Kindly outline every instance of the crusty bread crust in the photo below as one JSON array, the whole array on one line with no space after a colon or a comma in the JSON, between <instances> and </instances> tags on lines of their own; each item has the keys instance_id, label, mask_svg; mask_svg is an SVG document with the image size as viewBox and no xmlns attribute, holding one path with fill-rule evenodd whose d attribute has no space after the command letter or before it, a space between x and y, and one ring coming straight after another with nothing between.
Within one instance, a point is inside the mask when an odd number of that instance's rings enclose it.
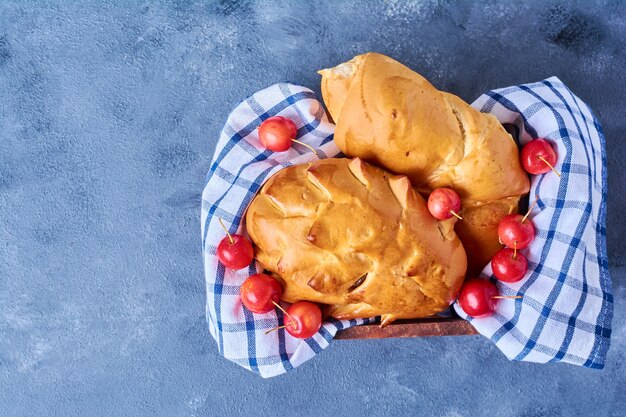
<instances>
[{"instance_id":1,"label":"crusty bread crust","mask_svg":"<svg viewBox=\"0 0 626 417\"><path fill-rule=\"evenodd\" d=\"M400 318L413 318L430 316L446 308L455 298L464 279L467 264L464 248L453 230L454 220L439 222L431 216L422 197L415 192L406 176L394 176L384 170L361 161L342 158L321 160L306 164L286 168L273 175L264 185L249 207L246 216L247 231L255 244L256 259L284 283L283 299L290 302L307 300L330 305L329 312L333 317L345 319L383 315L384 324Z\"/></svg>"},{"instance_id":2,"label":"crusty bread crust","mask_svg":"<svg viewBox=\"0 0 626 417\"><path fill-rule=\"evenodd\" d=\"M529 191L529 178L520 166L517 145L493 115L481 113L454 95L439 91L423 77L391 58L375 53L367 53L337 67L320 71L322 92L325 103L336 124L334 139L340 149L349 157L357 157L395 173L407 176L423 196L438 187L451 187L461 195L464 221L457 224L457 231L468 253L470 274L477 274L501 246L497 239L497 225L503 216L517 210L519 198Z\"/></svg>"}]
</instances>

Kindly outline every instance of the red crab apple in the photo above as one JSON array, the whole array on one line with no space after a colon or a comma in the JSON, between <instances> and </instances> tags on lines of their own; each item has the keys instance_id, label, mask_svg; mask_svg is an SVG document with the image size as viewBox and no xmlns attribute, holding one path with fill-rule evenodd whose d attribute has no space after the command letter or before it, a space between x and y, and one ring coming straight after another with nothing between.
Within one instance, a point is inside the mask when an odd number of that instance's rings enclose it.
<instances>
[{"instance_id":1,"label":"red crab apple","mask_svg":"<svg viewBox=\"0 0 626 417\"><path fill-rule=\"evenodd\" d=\"M293 336L297 338L304 339L312 337L320 329L322 321L322 316L320 307L316 304L308 301L300 301L291 305L286 311L284 320L286 330Z\"/></svg>"},{"instance_id":2,"label":"red crab apple","mask_svg":"<svg viewBox=\"0 0 626 417\"><path fill-rule=\"evenodd\" d=\"M499 293L495 284L488 280L477 278L472 278L465 281L460 291L458 298L459 303L465 313L475 318L482 318L491 315L495 310L500 299L508 298L511 299L523 298L520 296L501 296Z\"/></svg>"},{"instance_id":3,"label":"red crab apple","mask_svg":"<svg viewBox=\"0 0 626 417\"><path fill-rule=\"evenodd\" d=\"M507 248L503 248L494 255L491 261L491 264L494 276L501 281L509 283L514 283L520 281L526 273L528 268L528 262L525 256L514 249Z\"/></svg>"},{"instance_id":4,"label":"red crab apple","mask_svg":"<svg viewBox=\"0 0 626 417\"><path fill-rule=\"evenodd\" d=\"M557 156L555 151L549 142L544 139L539 138L531 141L524 145L521 151L520 157L522 165L527 172L534 175L543 174L551 170L552 170L559 176L561 175L554 167L557 161Z\"/></svg>"},{"instance_id":5,"label":"red crab apple","mask_svg":"<svg viewBox=\"0 0 626 417\"><path fill-rule=\"evenodd\" d=\"M528 247L535 237L535 230L534 226L530 220L520 214L511 214L502 218L498 227L498 235L502 243L510 248L521 249Z\"/></svg>"},{"instance_id":6,"label":"red crab apple","mask_svg":"<svg viewBox=\"0 0 626 417\"><path fill-rule=\"evenodd\" d=\"M240 293L242 302L244 306L254 313L263 314L267 313L275 307L279 301L283 291L282 285L274 278L266 274L256 274L247 278L240 287Z\"/></svg>"},{"instance_id":7,"label":"red crab apple","mask_svg":"<svg viewBox=\"0 0 626 417\"><path fill-rule=\"evenodd\" d=\"M446 220L454 216L462 220L458 213L461 207L461 201L459 195L453 190L449 188L437 188L430 193L427 204L429 210L432 216L439 220Z\"/></svg>"},{"instance_id":8,"label":"red crab apple","mask_svg":"<svg viewBox=\"0 0 626 417\"><path fill-rule=\"evenodd\" d=\"M470 316L478 318L489 316L496 308L499 300L493 297L500 295L497 288L491 281L477 278L473 278L465 281L459 294L458 301L464 312Z\"/></svg>"},{"instance_id":9,"label":"red crab apple","mask_svg":"<svg viewBox=\"0 0 626 417\"><path fill-rule=\"evenodd\" d=\"M262 145L268 149L277 152L283 152L289 150L293 141L307 147L317 154L316 150L310 146L296 139L297 131L295 124L289 119L282 116L273 116L262 122L258 129L259 139Z\"/></svg>"},{"instance_id":10,"label":"red crab apple","mask_svg":"<svg viewBox=\"0 0 626 417\"><path fill-rule=\"evenodd\" d=\"M235 270L239 270L244 268L252 262L254 255L254 251L251 242L244 236L237 234L230 234L220 219L218 220L228 235L222 239L218 245L217 250L217 255L220 262L226 267Z\"/></svg>"},{"instance_id":11,"label":"red crab apple","mask_svg":"<svg viewBox=\"0 0 626 417\"><path fill-rule=\"evenodd\" d=\"M523 217L521 214L510 214L502 218L498 227L498 235L501 243L515 250L527 248L534 239L536 234L534 224L527 218L538 200L538 196L536 196L535 200Z\"/></svg>"}]
</instances>

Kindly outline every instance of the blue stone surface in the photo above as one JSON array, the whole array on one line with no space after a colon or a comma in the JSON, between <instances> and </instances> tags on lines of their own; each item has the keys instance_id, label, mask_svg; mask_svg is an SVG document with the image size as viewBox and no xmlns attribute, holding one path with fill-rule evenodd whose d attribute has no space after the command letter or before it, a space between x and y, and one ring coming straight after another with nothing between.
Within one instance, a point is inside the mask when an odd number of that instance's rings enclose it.
<instances>
[{"instance_id":1,"label":"blue stone surface","mask_svg":"<svg viewBox=\"0 0 626 417\"><path fill-rule=\"evenodd\" d=\"M297 416L386 415L559 417L568 416L626 416L626 262L625 130L626 4L622 1L474 1L296 2L223 0L212 2L58 2L6 1L0 2L0 416ZM248 94L281 80L318 88L317 71L371 50L388 54L422 73L436 85L471 101L485 90L558 76L593 108L605 128L609 160L608 245L615 297L612 345L605 370L598 371L560 364L511 363L486 339L479 336L371 341L337 341L317 358L284 376L265 381L220 357L204 322L205 299L199 223L200 195L218 134L229 111Z\"/></svg>"}]
</instances>

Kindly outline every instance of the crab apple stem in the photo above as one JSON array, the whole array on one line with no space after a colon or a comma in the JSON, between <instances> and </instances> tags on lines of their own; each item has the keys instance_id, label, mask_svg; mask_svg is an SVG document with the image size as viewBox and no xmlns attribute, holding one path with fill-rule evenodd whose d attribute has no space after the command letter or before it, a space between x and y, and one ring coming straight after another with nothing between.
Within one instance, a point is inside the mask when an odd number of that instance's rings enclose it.
<instances>
[{"instance_id":1,"label":"crab apple stem","mask_svg":"<svg viewBox=\"0 0 626 417\"><path fill-rule=\"evenodd\" d=\"M304 146L308 148L312 151L317 155L319 155L317 151L314 148L307 144L296 139L292 139L294 138L290 139L294 142Z\"/></svg>"},{"instance_id":2,"label":"crab apple stem","mask_svg":"<svg viewBox=\"0 0 626 417\"><path fill-rule=\"evenodd\" d=\"M513 260L516 260L517 258L517 241L514 241L514 249Z\"/></svg>"},{"instance_id":3,"label":"crab apple stem","mask_svg":"<svg viewBox=\"0 0 626 417\"><path fill-rule=\"evenodd\" d=\"M518 296L504 296L501 295L497 296L492 296L489 298L496 299L520 299L524 297L520 295Z\"/></svg>"},{"instance_id":4,"label":"crab apple stem","mask_svg":"<svg viewBox=\"0 0 626 417\"><path fill-rule=\"evenodd\" d=\"M273 304L286 315L289 316L289 315L284 308L274 301L272 301Z\"/></svg>"},{"instance_id":5,"label":"crab apple stem","mask_svg":"<svg viewBox=\"0 0 626 417\"><path fill-rule=\"evenodd\" d=\"M461 220L463 219L459 214L452 210L450 210L450 213L454 216Z\"/></svg>"},{"instance_id":6,"label":"crab apple stem","mask_svg":"<svg viewBox=\"0 0 626 417\"><path fill-rule=\"evenodd\" d=\"M291 321L291 326L297 328L297 324L295 320L293 320L292 316L283 308L277 303L273 301L271 302L288 317ZM286 325L282 327L287 327Z\"/></svg>"},{"instance_id":7,"label":"crab apple stem","mask_svg":"<svg viewBox=\"0 0 626 417\"><path fill-rule=\"evenodd\" d=\"M522 217L521 223L523 223L528 217L532 210L536 204L538 200L539 196L537 194L536 197L534 201L523 218Z\"/></svg>"},{"instance_id":8,"label":"crab apple stem","mask_svg":"<svg viewBox=\"0 0 626 417\"><path fill-rule=\"evenodd\" d=\"M288 327L285 325L282 326L279 326L271 329L265 332L265 336L266 335L272 332L280 329Z\"/></svg>"},{"instance_id":9,"label":"crab apple stem","mask_svg":"<svg viewBox=\"0 0 626 417\"><path fill-rule=\"evenodd\" d=\"M234 241L231 235L228 231L228 230L223 223L222 219L220 218L218 218L218 220L220 224L226 233L229 239L231 246L234 242Z\"/></svg>"},{"instance_id":10,"label":"crab apple stem","mask_svg":"<svg viewBox=\"0 0 626 417\"><path fill-rule=\"evenodd\" d=\"M544 162L546 164L555 172L557 176L561 177L561 173L555 169L553 165L552 165L542 156L538 156L538 158Z\"/></svg>"}]
</instances>

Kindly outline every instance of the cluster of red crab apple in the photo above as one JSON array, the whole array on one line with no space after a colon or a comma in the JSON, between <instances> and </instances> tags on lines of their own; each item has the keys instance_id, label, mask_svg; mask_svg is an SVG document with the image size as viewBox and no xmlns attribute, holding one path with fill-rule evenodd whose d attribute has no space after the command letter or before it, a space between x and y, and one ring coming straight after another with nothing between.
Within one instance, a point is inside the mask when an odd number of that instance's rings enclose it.
<instances>
[{"instance_id":1,"label":"cluster of red crab apple","mask_svg":"<svg viewBox=\"0 0 626 417\"><path fill-rule=\"evenodd\" d=\"M521 280L526 274L528 267L527 259L519 250L527 248L535 237L535 228L532 222L528 217L537 199L536 199L525 215L517 214L510 214L502 218L498 226L498 235L500 242L506 246L495 254L491 260L493 275L502 282L515 283ZM519 296L500 296L496 286L492 281L478 278L470 278L464 282L458 297L458 302L467 315L474 317L485 317L493 313L499 300L503 298L523 298ZM529 174L537 175L546 173L552 170L560 177L560 173L554 168L558 156L548 141L539 138L531 141L524 146L521 151L521 164ZM455 216L462 219L459 215L461 204L459 195L453 190L449 188L435 189L429 196L428 203L429 210L434 217L440 220L445 220Z\"/></svg>"},{"instance_id":2,"label":"cluster of red crab apple","mask_svg":"<svg viewBox=\"0 0 626 417\"><path fill-rule=\"evenodd\" d=\"M284 326L269 329L266 333L282 328L295 337L303 339L311 337L320 329L322 321L322 315L320 307L316 304L308 301L299 301L292 304L285 310L279 303L283 292L282 284L269 274L260 273L249 276L242 284L240 288L241 301L246 308L255 314L266 314L278 307L284 314ZM308 145L296 140L297 132L295 124L290 120L281 116L274 116L265 120L259 127L259 138L263 146L271 151L282 152L288 150L293 142L299 143L317 152ZM227 268L234 270L240 270L250 265L253 260L254 252L251 242L244 236L237 234L230 234L222 223L220 218L220 223L228 235L219 244L217 250L218 259Z\"/></svg>"},{"instance_id":3,"label":"cluster of red crab apple","mask_svg":"<svg viewBox=\"0 0 626 417\"><path fill-rule=\"evenodd\" d=\"M270 275L260 273L248 277L240 287L240 294L243 305L253 313L266 314L278 307L284 314L284 325L270 329L266 333L283 328L293 336L301 339L312 337L321 327L322 318L321 309L317 304L307 301L299 301L290 305L286 310L279 304L283 291L281 283ZM528 219L532 206L525 215L513 214L505 216L501 221L498 228L499 239L506 247L495 254L491 261L492 270L496 278L506 283L516 283L526 275L528 263L526 257L517 251L528 247L535 237L535 229L533 223ZM467 314L474 317L483 317L491 314L495 309L500 298L521 298L521 296L501 296L493 282L478 278L472 278L465 281L460 291L458 300L460 305ZM294 142L308 147L317 154L310 146L295 139L297 132L295 124L290 120L281 116L275 116L267 119L260 125L258 133L261 144L267 149L277 152L287 151ZM220 218L220 223L228 235L218 245L217 254L220 261L225 267L235 270L239 270L249 266L253 260L254 252L251 242L242 235L229 233L222 223ZM521 164L527 172L534 175L543 174L551 170L560 175L554 168L557 158L556 154L550 143L543 139L536 139L523 146L521 153ZM461 200L458 194L450 188L437 188L430 193L427 204L430 213L438 220L446 220L454 216L460 219Z\"/></svg>"}]
</instances>

